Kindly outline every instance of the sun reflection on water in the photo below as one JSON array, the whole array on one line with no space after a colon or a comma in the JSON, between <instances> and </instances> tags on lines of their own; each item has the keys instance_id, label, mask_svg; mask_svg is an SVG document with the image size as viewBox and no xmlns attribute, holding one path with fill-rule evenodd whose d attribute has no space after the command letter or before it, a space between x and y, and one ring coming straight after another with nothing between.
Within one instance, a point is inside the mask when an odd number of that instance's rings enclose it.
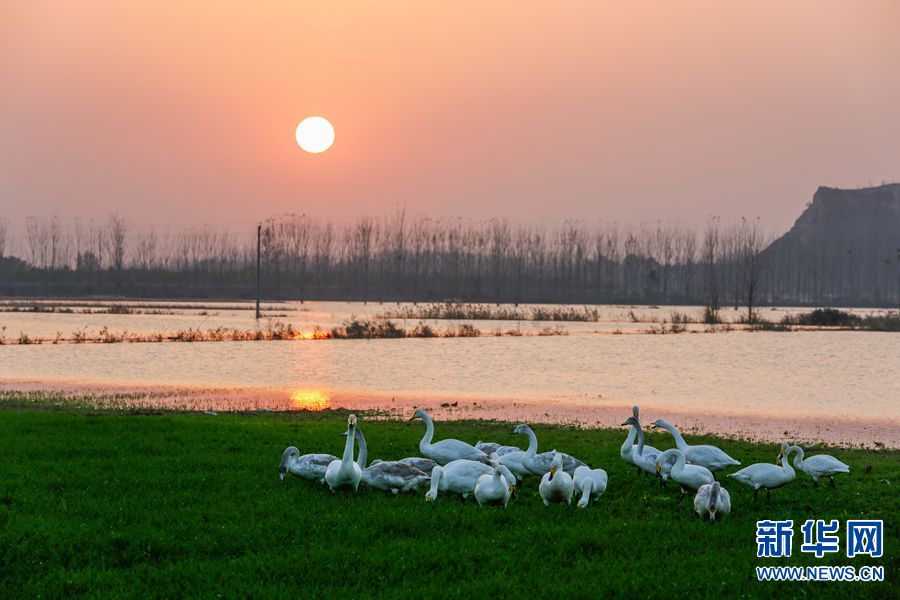
<instances>
[{"instance_id":1,"label":"sun reflection on water","mask_svg":"<svg viewBox=\"0 0 900 600\"><path fill-rule=\"evenodd\" d=\"M290 397L292 408L296 410L305 410L320 411L330 408L331 402L331 397L325 392L318 390L298 390L291 393Z\"/></svg>"}]
</instances>

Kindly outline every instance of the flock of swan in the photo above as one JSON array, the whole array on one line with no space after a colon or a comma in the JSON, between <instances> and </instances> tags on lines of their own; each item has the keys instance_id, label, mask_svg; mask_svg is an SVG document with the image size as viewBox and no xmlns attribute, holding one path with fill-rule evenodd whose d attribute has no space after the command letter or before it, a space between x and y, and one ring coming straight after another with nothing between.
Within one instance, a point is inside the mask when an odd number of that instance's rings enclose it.
<instances>
[{"instance_id":1,"label":"flock of swan","mask_svg":"<svg viewBox=\"0 0 900 600\"><path fill-rule=\"evenodd\" d=\"M293 445L284 451L279 469L281 480L287 474L326 483L333 492L342 489L358 490L359 485L392 493L413 492L426 487L425 501L435 501L439 494L456 494L465 499L473 495L479 504L506 507L519 482L525 478L540 477L538 491L545 505L556 503L571 504L573 497L580 497L576 504L580 509L597 500L607 489L608 475L602 468L593 469L577 458L555 450L539 453L537 435L527 424L519 424L510 432L528 437L528 449L491 442L479 442L474 445L455 439L434 440L435 423L425 410L417 409L410 420L422 419L427 427L419 446L421 456L392 461L374 460L369 463L366 442L355 415L349 415L342 459L330 454L301 454ZM630 417L621 425L631 427L620 450L622 461L635 467L638 474L646 472L659 477L662 487L670 479L680 486L682 497L689 492L695 492L694 507L697 514L710 520L727 515L731 508L730 495L716 478L715 473L742 464L714 445L689 445L675 426L661 419L656 420L651 426L670 432L676 447L662 451L644 444L644 434L639 418L639 408L634 406ZM833 486L835 474L850 472L847 465L829 455L805 456L802 447L781 444L775 463L755 463L727 476L752 487L755 501L760 489L765 489L768 498L771 490L784 486L796 478L795 468L809 475L817 487L819 478L828 478ZM356 444L360 449L354 461ZM794 454L793 466L788 458Z\"/></svg>"}]
</instances>

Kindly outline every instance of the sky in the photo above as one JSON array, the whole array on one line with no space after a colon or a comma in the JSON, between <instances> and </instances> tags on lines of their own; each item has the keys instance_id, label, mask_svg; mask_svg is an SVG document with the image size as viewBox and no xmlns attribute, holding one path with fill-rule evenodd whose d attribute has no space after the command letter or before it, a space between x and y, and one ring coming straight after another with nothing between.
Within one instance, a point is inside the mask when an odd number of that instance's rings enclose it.
<instances>
[{"instance_id":1,"label":"sky","mask_svg":"<svg viewBox=\"0 0 900 600\"><path fill-rule=\"evenodd\" d=\"M99 217L115 212L139 224L251 223L286 211L344 223L364 214L378 216L404 206L412 214L535 221L577 219L589 221L702 223L709 215L758 217L770 231L787 230L820 185L856 188L900 179L900 1L625 1L619 2L437 1L99 1L0 0L0 217L17 224L29 216ZM296 125L309 115L323 115L335 125L335 144L323 154L306 154L293 139Z\"/></svg>"}]
</instances>

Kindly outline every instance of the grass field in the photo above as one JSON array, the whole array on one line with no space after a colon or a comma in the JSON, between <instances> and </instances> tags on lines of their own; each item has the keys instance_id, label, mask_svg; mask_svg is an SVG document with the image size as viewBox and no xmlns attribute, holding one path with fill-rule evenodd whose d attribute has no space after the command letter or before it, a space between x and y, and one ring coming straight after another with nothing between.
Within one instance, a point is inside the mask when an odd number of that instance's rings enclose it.
<instances>
[{"instance_id":1,"label":"grass field","mask_svg":"<svg viewBox=\"0 0 900 600\"><path fill-rule=\"evenodd\" d=\"M898 522L899 452L832 449L853 471L838 479L837 488L815 488L805 475L754 506L751 490L726 479L734 510L722 523L703 523L693 514L691 501L679 502L677 487L661 490L650 476L639 477L618 458L625 431L535 426L543 449L562 449L608 471L609 491L587 510L541 505L534 480L525 483L506 511L444 496L426 505L422 495L395 497L372 491L333 495L323 486L291 477L279 483L277 467L285 446L341 454L346 413L235 415L89 413L83 410L23 411L0 407L0 579L3 598L92 596L97 597L400 597L630 597L889 597L898 598ZM884 565L885 583L757 583L754 567L762 565L847 565ZM369 442L369 457L390 459L416 454L422 423L366 422L360 422ZM843 520L850 518L885 519L885 555L879 559L844 557ZM756 559L755 521L784 518L795 520L794 555L786 559ZM841 519L841 553L820 559L800 552L800 524L808 518ZM438 422L436 436L523 444L507 424L487 422ZM777 446L688 436L688 442L715 442L744 463L774 461ZM654 433L648 442L662 449L673 445L669 436Z\"/></svg>"}]
</instances>

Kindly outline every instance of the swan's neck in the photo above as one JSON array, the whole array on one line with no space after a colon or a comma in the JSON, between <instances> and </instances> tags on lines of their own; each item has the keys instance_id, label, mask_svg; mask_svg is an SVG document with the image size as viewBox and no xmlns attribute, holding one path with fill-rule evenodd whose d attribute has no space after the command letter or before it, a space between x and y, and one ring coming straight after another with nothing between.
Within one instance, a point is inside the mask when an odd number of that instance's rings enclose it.
<instances>
[{"instance_id":1,"label":"swan's neck","mask_svg":"<svg viewBox=\"0 0 900 600\"><path fill-rule=\"evenodd\" d=\"M643 432L641 428L637 428L638 443L637 452L637 456L642 456L644 445L644 436Z\"/></svg>"},{"instance_id":2,"label":"swan's neck","mask_svg":"<svg viewBox=\"0 0 900 600\"><path fill-rule=\"evenodd\" d=\"M676 444L676 447L683 452L686 451L687 445L679 430L674 425L666 423L664 426L665 429L670 432L674 439Z\"/></svg>"},{"instance_id":3,"label":"swan's neck","mask_svg":"<svg viewBox=\"0 0 900 600\"><path fill-rule=\"evenodd\" d=\"M718 498L720 491L720 486L719 482L713 482L708 503L708 508L710 513L715 513L717 509Z\"/></svg>"},{"instance_id":4,"label":"swan's neck","mask_svg":"<svg viewBox=\"0 0 900 600\"><path fill-rule=\"evenodd\" d=\"M799 447L793 446L788 448L783 458L782 465L784 471L792 477L796 476L793 468L790 463L790 456L792 452L803 451Z\"/></svg>"},{"instance_id":5,"label":"swan's neck","mask_svg":"<svg viewBox=\"0 0 900 600\"><path fill-rule=\"evenodd\" d=\"M538 446L538 442L535 433L529 428L526 429L526 433L529 439L529 445L527 451L527 455L532 458L536 456Z\"/></svg>"},{"instance_id":6,"label":"swan's neck","mask_svg":"<svg viewBox=\"0 0 900 600\"><path fill-rule=\"evenodd\" d=\"M426 431L420 443L420 450L424 452L424 448L425 448L431 445L434 434L434 423L432 419L427 414L423 414L423 419L426 425Z\"/></svg>"},{"instance_id":7,"label":"swan's neck","mask_svg":"<svg viewBox=\"0 0 900 600\"><path fill-rule=\"evenodd\" d=\"M583 483L583 489L582 502L586 504L589 501L593 486L593 481L589 479Z\"/></svg>"},{"instance_id":8,"label":"swan's neck","mask_svg":"<svg viewBox=\"0 0 900 600\"><path fill-rule=\"evenodd\" d=\"M803 449L798 446L794 448L796 454L794 458L793 463L795 467L800 468L805 458L805 454Z\"/></svg>"},{"instance_id":9,"label":"swan's neck","mask_svg":"<svg viewBox=\"0 0 900 600\"><path fill-rule=\"evenodd\" d=\"M356 427L350 424L347 434L347 439L345 443L345 447L342 459L342 466L346 467L352 464L353 460L355 436Z\"/></svg>"},{"instance_id":10,"label":"swan's neck","mask_svg":"<svg viewBox=\"0 0 900 600\"><path fill-rule=\"evenodd\" d=\"M365 438L361 431L357 429L356 434L359 439L359 450L357 458L357 465L362 469L366 469L367 459L367 446Z\"/></svg>"},{"instance_id":11,"label":"swan's neck","mask_svg":"<svg viewBox=\"0 0 900 600\"><path fill-rule=\"evenodd\" d=\"M684 468L686 463L686 459L684 453L679 451L673 453L676 458L674 466L673 464L672 472L674 473L676 470L680 472Z\"/></svg>"},{"instance_id":12,"label":"swan's neck","mask_svg":"<svg viewBox=\"0 0 900 600\"><path fill-rule=\"evenodd\" d=\"M441 466L435 466L432 471L431 476L430 495L432 499L435 499L437 496L440 480L442 476L443 472Z\"/></svg>"},{"instance_id":13,"label":"swan's neck","mask_svg":"<svg viewBox=\"0 0 900 600\"><path fill-rule=\"evenodd\" d=\"M637 435L637 429L635 425L632 425L624 442L621 448L623 452L630 452L636 435Z\"/></svg>"}]
</instances>

